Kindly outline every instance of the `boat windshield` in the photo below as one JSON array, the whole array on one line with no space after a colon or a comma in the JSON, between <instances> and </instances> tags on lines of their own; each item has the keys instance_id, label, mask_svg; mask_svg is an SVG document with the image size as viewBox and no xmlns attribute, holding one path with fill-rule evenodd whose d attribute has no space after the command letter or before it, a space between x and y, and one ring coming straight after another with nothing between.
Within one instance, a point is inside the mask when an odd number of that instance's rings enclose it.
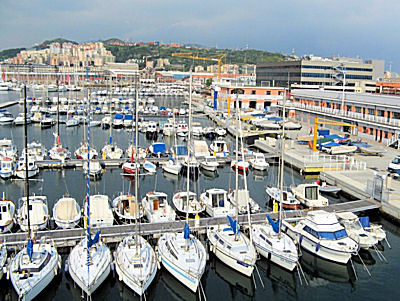
<instances>
[{"instance_id":1,"label":"boat windshield","mask_svg":"<svg viewBox=\"0 0 400 301\"><path fill-rule=\"evenodd\" d=\"M347 234L345 230L344 229L334 232L318 232L318 235L320 239L334 240L338 240L347 237Z\"/></svg>"},{"instance_id":2,"label":"boat windshield","mask_svg":"<svg viewBox=\"0 0 400 301\"><path fill-rule=\"evenodd\" d=\"M305 190L305 198L307 199L314 200L318 200L318 187L316 186L312 186L310 187L306 187Z\"/></svg>"}]
</instances>

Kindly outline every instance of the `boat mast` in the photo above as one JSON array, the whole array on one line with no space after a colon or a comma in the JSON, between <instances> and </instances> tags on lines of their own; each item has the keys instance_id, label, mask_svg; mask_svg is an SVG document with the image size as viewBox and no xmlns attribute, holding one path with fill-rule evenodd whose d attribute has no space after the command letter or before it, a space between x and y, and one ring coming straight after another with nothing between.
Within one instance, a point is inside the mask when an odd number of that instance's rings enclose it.
<instances>
[{"instance_id":1,"label":"boat mast","mask_svg":"<svg viewBox=\"0 0 400 301\"><path fill-rule=\"evenodd\" d=\"M90 230L90 174L90 126L89 128L90 120L90 91L91 90L87 89L87 105L88 103L87 110L87 124L88 122L87 131L87 135L86 139L87 145L87 161L86 184L86 199L87 203L86 212L86 217L87 221L86 224L87 246L86 251L87 249L87 260L88 276L88 280L87 287L89 287L90 283L89 283L90 261L90 243L91 239ZM87 71L88 69L88 57L87 55ZM88 71L86 74L86 78L88 79Z\"/></svg>"},{"instance_id":2,"label":"boat mast","mask_svg":"<svg viewBox=\"0 0 400 301\"><path fill-rule=\"evenodd\" d=\"M285 120L286 122L285 114L286 94L286 90L284 91L283 102L282 117L282 121L283 127L282 125L281 144L281 148L280 152L281 156L280 175L279 188L280 193L279 212L279 236L281 232L282 214L283 191L284 171L284 145L285 125Z\"/></svg>"},{"instance_id":3,"label":"boat mast","mask_svg":"<svg viewBox=\"0 0 400 301\"><path fill-rule=\"evenodd\" d=\"M139 180L138 174L139 170L138 165L139 158L138 157L138 146L137 148L138 140L138 100L137 79L135 76L135 139L134 143L135 147L135 154L134 152L135 161L134 165L135 171L135 223L136 233L135 237L136 253L137 255L139 253L138 236L139 230L140 232L140 227L138 219L139 204L138 201L138 178Z\"/></svg>"},{"instance_id":4,"label":"boat mast","mask_svg":"<svg viewBox=\"0 0 400 301\"><path fill-rule=\"evenodd\" d=\"M236 133L235 142L235 151L236 149L235 156L236 163L235 174L235 193L236 213L236 221L237 221L236 225L238 224L239 218L238 199L238 167L237 169L238 161L238 133ZM239 107L238 94L236 94L236 100L235 104L236 108L236 123L235 128L236 126L236 132L238 129ZM235 232L235 240L239 239L238 238L237 232L238 232L236 227Z\"/></svg>"},{"instance_id":5,"label":"boat mast","mask_svg":"<svg viewBox=\"0 0 400 301\"><path fill-rule=\"evenodd\" d=\"M24 85L24 134L25 154L25 183L27 211L28 234L28 239L31 239L30 219L29 202L29 184L28 157L28 150L27 143L28 145L27 130L27 92L26 85Z\"/></svg>"},{"instance_id":6,"label":"boat mast","mask_svg":"<svg viewBox=\"0 0 400 301\"><path fill-rule=\"evenodd\" d=\"M59 85L58 72L57 74L56 84L57 86L57 134L58 138L60 134L59 123L60 125L59 118L59 108L60 104L59 93Z\"/></svg>"}]
</instances>

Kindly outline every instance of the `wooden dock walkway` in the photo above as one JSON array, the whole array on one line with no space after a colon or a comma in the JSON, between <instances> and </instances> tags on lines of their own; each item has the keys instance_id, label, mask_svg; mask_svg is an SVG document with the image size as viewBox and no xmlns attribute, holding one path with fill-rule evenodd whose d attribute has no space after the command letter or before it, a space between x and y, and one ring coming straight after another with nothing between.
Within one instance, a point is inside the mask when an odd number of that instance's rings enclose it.
<instances>
[{"instance_id":1,"label":"wooden dock walkway","mask_svg":"<svg viewBox=\"0 0 400 301\"><path fill-rule=\"evenodd\" d=\"M140 228L140 234L147 236L151 236L157 238L160 234L168 232L183 232L184 220L179 221L154 223L140 223L139 227L134 224L120 225L115 225L107 227L97 228L92 228L92 233L96 233L100 229L103 240L107 243L118 243L125 237L137 233L137 228ZM46 238L52 240L57 247L71 247L85 237L85 230L82 228L74 228L76 229L61 230L59 229L55 230L39 231L34 234L38 242L42 238ZM370 200L360 200L343 203L333 204L323 209L330 212L350 211L355 213L369 210L378 209L382 206L380 203ZM202 218L189 220L189 224L192 232L204 233L209 226L221 225L224 228L227 224L227 217L220 217L218 218ZM16 249L23 247L26 242L26 232L19 232L8 234L0 234L0 240L4 242L8 247ZM267 215L277 219L278 213L267 212L269 213L259 213L251 215L251 223L261 223L265 221ZM285 211L283 216L287 218L304 216L308 210L300 210L296 211ZM247 224L248 215L239 215L239 220L242 225Z\"/></svg>"}]
</instances>

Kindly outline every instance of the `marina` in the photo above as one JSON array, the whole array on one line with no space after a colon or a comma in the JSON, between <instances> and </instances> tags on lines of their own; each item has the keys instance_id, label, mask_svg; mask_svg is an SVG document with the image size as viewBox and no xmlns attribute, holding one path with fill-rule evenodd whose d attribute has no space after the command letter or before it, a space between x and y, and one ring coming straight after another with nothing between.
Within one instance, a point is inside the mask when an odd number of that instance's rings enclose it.
<instances>
[{"instance_id":1,"label":"marina","mask_svg":"<svg viewBox=\"0 0 400 301\"><path fill-rule=\"evenodd\" d=\"M211 252L207 252L207 264L201 282L205 293L193 294L163 269L158 271L146 294L146 298L158 298L167 293L171 299L212 299L216 297L215 292L219 290L225 291L233 300L237 296L246 299L262 298L267 294L276 294L281 298L302 298L309 295L311 291L318 291L327 288L339 290L349 285L351 287L356 283L362 287L367 286L364 282L377 281L392 269L392 263L386 265L379 254L372 250L360 252L361 261L355 256L353 266L347 264L345 269L334 264L309 262L309 258L300 261L306 276L299 272L291 273L278 267L264 259L257 261L258 270L262 273L249 278L231 270L217 259ZM286 187L299 185L305 181L312 183L316 179L308 180L303 175L321 171L321 177L328 183L338 185L344 190L344 194L339 196L328 196L330 205L324 208L327 212L343 212L348 211L363 215L370 215L374 222L378 221L383 224L387 233L392 249L388 248L384 242L379 246L389 263L395 257L394 248L400 244L396 228L376 214L384 204L371 199L371 195L353 192L351 187L346 190L345 184L338 181L328 172L336 171L349 164L347 159L329 161L331 168L327 168L327 160L319 165L310 165L303 159L303 165L295 165L296 157L290 155L290 141L285 152L285 160L289 161L284 169L284 183ZM74 197L81 203L84 198L86 183L85 177L81 169L85 161L77 159L62 161L45 159L36 161L41 171L37 177L29 180L32 192L47 195L50 212L54 204L55 200L66 193ZM66 257L77 243L85 237L85 231L81 222L76 229L57 230L53 220L45 230L35 232L35 241L50 240L58 249L63 258L62 265L64 271L52 282L58 285L48 290L54 292L40 298L59 299L70 295L80 299L80 288L72 288L71 279L64 268L66 264ZM269 163L269 168L265 170L249 169L246 176L250 193L260 207L262 212L251 214L251 224L264 224L268 215L274 219L278 217L278 213L272 213L266 202L265 185L277 184L278 170L276 160L279 155L276 143L272 143L269 149L256 139L254 145L266 153L265 158ZM157 246L156 240L164 233L183 231L185 223L182 217L180 221L122 224L115 218L113 226L91 228L92 234L101 229L101 240L113 250L125 237L140 234L149 240L153 248ZM121 167L123 163L130 160L129 156L119 159L96 159L92 162L99 162L103 169L101 178L89 181L90 188L93 193L108 195L112 201L117 193L133 194L135 179L123 173ZM149 157L145 159L159 166L154 173L140 172L137 177L140 199L148 191L159 191L160 187L167 193L169 201L177 190L184 190L188 182L184 174L174 175L163 172L161 166L169 160L169 156L159 157ZM231 135L238 135L238 131L227 129L230 134L225 138L231 154L218 159L220 164L216 172L200 171L197 177L190 178L190 182L196 194L200 195L206 189L215 187L234 188L234 171L230 163L235 157L233 147L235 143ZM97 300L107 290L107 298L116 298L121 299L138 297L111 273L94 293L92 298ZM208 249L206 234L208 228L226 226L227 222L226 217L208 217L203 215L189 220L188 224L191 230ZM63 142L69 149L74 150L84 138L82 127L70 128L60 125L60 136ZM53 143L53 134L54 128L44 129L33 124L29 126L29 141L40 141L48 150ZM1 239L11 252L16 252L26 244L26 235L15 227L11 234L1 234ZM23 195L24 181L16 179L10 179L0 181L7 198L16 200ZM22 129L14 126L2 126L0 130L3 137L11 137L18 150L22 149ZM127 149L132 138L132 131L113 129L113 139L123 149ZM107 142L108 130L104 130L99 127L92 127L91 134L94 148L100 150L103 143ZM297 218L307 216L308 209L295 211L284 211L284 218ZM9 283L1 287L7 300L13 300L15 293ZM206 126L214 126L214 121L204 116L194 117L194 121ZM145 147L154 143L143 133L139 133L139 147ZM242 214L238 219L243 231L247 232L249 220L247 214ZM165 143L168 150L173 144L173 137L162 136L158 134L158 140ZM364 165L352 160L352 170L366 170ZM268 132L253 131L246 137L264 135ZM245 157L247 161L255 157L250 151ZM326 281L324 285L314 286L322 279ZM365 258L376 258L371 265ZM371 278L365 270L365 264L371 272ZM145 116L149 119L157 120L157 116ZM9 109L20 110L20 104ZM264 285L269 282L273 285L270 289ZM185 139L178 143L186 144ZM157 102L166 100L156 98ZM177 99L168 99L173 103ZM206 159L199 157L199 162ZM243 179L244 173L238 176Z\"/></svg>"}]
</instances>

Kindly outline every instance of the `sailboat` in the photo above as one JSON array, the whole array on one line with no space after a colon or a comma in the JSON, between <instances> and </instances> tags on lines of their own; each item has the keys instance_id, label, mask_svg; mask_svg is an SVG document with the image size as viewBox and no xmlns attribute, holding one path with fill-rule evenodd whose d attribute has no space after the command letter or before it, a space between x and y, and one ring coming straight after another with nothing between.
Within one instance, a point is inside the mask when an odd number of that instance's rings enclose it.
<instances>
[{"instance_id":1,"label":"sailboat","mask_svg":"<svg viewBox=\"0 0 400 301\"><path fill-rule=\"evenodd\" d=\"M56 248L51 244L44 242L36 243L30 225L30 210L27 210L28 239L27 246L20 251L12 260L10 266L10 275L11 281L19 297L19 299L24 301L31 300L35 297L48 286L58 272L61 266L61 258L58 254ZM28 175L25 176L25 183L27 208L30 208L29 199L29 184ZM27 147L27 127L25 122L25 147ZM24 91L25 96L24 107L25 117L26 115L26 85ZM25 161L26 163L28 154L26 152L25 157L26 157ZM24 170L28 173L27 169Z\"/></svg>"},{"instance_id":2,"label":"sailboat","mask_svg":"<svg viewBox=\"0 0 400 301\"><path fill-rule=\"evenodd\" d=\"M68 149L63 147L61 143L59 126L60 124L59 116L60 114L60 108L59 110L60 104L59 93L59 89L57 89L57 133L53 133L54 137L55 138L53 147L50 149L49 154L50 158L54 160L60 160L61 162L65 162L65 160L70 159L71 155L71 153Z\"/></svg>"},{"instance_id":3,"label":"sailboat","mask_svg":"<svg viewBox=\"0 0 400 301\"><path fill-rule=\"evenodd\" d=\"M123 241L119 244L115 253L114 254L116 271L119 277L120 281L122 281L139 295L142 296L153 280L157 271L157 261L155 253L153 249L147 241L138 233L131 236L125 237ZM135 172L135 207L138 208L138 174ZM138 129L137 131L138 113L136 109L136 116L135 120L136 128L136 141L138 141ZM139 217L135 219L136 232L138 232ZM137 162L137 143L136 145L135 152ZM137 106L137 100L138 96L136 91L136 108ZM139 212L135 211L136 215Z\"/></svg>"},{"instance_id":4,"label":"sailboat","mask_svg":"<svg viewBox=\"0 0 400 301\"><path fill-rule=\"evenodd\" d=\"M283 202L284 198L283 193L284 153L284 136L285 128L282 128L280 177L279 186L280 186L279 191L280 196L277 201L279 200L279 216L278 221L273 221L271 217L267 215L268 222L262 223L263 224L252 225L251 232L254 244L259 254L260 254L264 257L269 259L276 264L292 272L297 266L299 258L298 250L292 239L287 234L282 232L280 228L282 218ZM285 104L283 107L283 122L285 122Z\"/></svg>"},{"instance_id":5,"label":"sailboat","mask_svg":"<svg viewBox=\"0 0 400 301\"><path fill-rule=\"evenodd\" d=\"M191 234L188 222L189 215L187 210L186 215L186 219L183 233L181 232L172 232L164 233L160 238L158 242L157 249L158 257L164 267L176 278L184 285L194 292L196 292L205 268L206 262L206 252L202 243L195 237ZM190 72L190 90L189 113L189 125L191 122L191 109L192 87L192 76ZM189 173L187 173L187 196L186 200L189 200ZM189 152L187 157L189 157L190 150Z\"/></svg>"},{"instance_id":6,"label":"sailboat","mask_svg":"<svg viewBox=\"0 0 400 301\"><path fill-rule=\"evenodd\" d=\"M87 182L86 191L85 221L86 237L79 242L72 250L68 258L68 269L71 276L75 283L89 296L94 292L107 277L110 274L112 257L110 250L100 239L100 231L97 231L93 239L90 230L91 223L90 204L91 197L90 194L90 178L87 172L86 178ZM89 165L90 159L90 152L89 148L90 142L90 130L88 126L87 141L87 152L86 150L87 165ZM88 114L89 123L90 123L90 114ZM89 99L89 107L90 105L90 97ZM89 171L89 166L86 170Z\"/></svg>"},{"instance_id":7,"label":"sailboat","mask_svg":"<svg viewBox=\"0 0 400 301\"><path fill-rule=\"evenodd\" d=\"M231 216L227 216L229 222L228 227L224 226L212 226L207 229L207 236L210 243L210 248L217 258L233 269L247 276L248 277L252 275L257 257L257 254L253 244L249 238L242 232L241 233L238 220L239 218L239 214L238 193L235 194L236 217L234 221ZM237 117L236 122L236 128L238 128L239 116L239 111L238 100L236 100L236 113ZM235 174L236 192L238 191L238 169L236 169ZM238 162L238 135L236 135L236 162ZM247 212L250 214L248 209Z\"/></svg>"},{"instance_id":8,"label":"sailboat","mask_svg":"<svg viewBox=\"0 0 400 301\"><path fill-rule=\"evenodd\" d=\"M169 160L164 165L163 163L162 168L165 172L177 175L179 174L182 168L182 166L180 162L177 159L175 155L171 156L170 156ZM174 136L174 145L176 145L176 131L174 130L172 132L171 130L171 135L173 132ZM174 129L175 119L175 115L173 115L173 125L171 125L173 129Z\"/></svg>"},{"instance_id":9,"label":"sailboat","mask_svg":"<svg viewBox=\"0 0 400 301\"><path fill-rule=\"evenodd\" d=\"M113 143L112 134L112 127L110 127L109 142L109 143L104 146L101 151L103 156L103 159L119 159L121 158L123 154L123 150L117 146L117 145L114 141Z\"/></svg>"}]
</instances>

